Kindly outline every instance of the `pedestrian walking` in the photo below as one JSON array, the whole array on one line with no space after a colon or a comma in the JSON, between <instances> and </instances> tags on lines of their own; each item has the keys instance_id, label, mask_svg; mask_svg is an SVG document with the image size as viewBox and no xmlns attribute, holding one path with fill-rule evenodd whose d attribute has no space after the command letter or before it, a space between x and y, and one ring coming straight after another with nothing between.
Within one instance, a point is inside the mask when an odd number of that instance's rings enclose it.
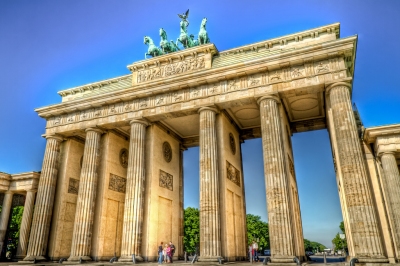
<instances>
[{"instance_id":1,"label":"pedestrian walking","mask_svg":"<svg viewBox=\"0 0 400 266\"><path fill-rule=\"evenodd\" d=\"M162 264L163 260L163 244L162 240L159 247L158 245L158 253L159 257L158 260L158 264Z\"/></svg>"},{"instance_id":2,"label":"pedestrian walking","mask_svg":"<svg viewBox=\"0 0 400 266\"><path fill-rule=\"evenodd\" d=\"M172 242L172 241L169 242L171 253L171 257L170 260L172 264L173 262L173 258L175 251L175 247L173 243Z\"/></svg>"}]
</instances>

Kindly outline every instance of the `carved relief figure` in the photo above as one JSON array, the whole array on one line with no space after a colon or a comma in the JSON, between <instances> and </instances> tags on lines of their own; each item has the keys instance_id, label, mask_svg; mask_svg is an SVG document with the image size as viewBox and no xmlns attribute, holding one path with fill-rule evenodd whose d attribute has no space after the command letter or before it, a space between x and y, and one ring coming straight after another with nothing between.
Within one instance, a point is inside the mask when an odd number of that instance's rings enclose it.
<instances>
[{"instance_id":1,"label":"carved relief figure","mask_svg":"<svg viewBox=\"0 0 400 266\"><path fill-rule=\"evenodd\" d=\"M125 193L126 189L126 178L121 177L110 173L109 188L111 190L122 193Z\"/></svg>"},{"instance_id":2,"label":"carved relief figure","mask_svg":"<svg viewBox=\"0 0 400 266\"><path fill-rule=\"evenodd\" d=\"M231 164L227 161L226 160L227 178L237 185L240 186L240 174L239 170L238 170Z\"/></svg>"},{"instance_id":3,"label":"carved relief figure","mask_svg":"<svg viewBox=\"0 0 400 266\"><path fill-rule=\"evenodd\" d=\"M172 158L172 150L170 145L166 140L163 144L162 148L163 152L163 155L166 162L170 162Z\"/></svg>"},{"instance_id":4,"label":"carved relief figure","mask_svg":"<svg viewBox=\"0 0 400 266\"><path fill-rule=\"evenodd\" d=\"M78 195L79 187L79 180L73 178L69 178L69 180L68 193L73 194L74 194Z\"/></svg>"},{"instance_id":5,"label":"carved relief figure","mask_svg":"<svg viewBox=\"0 0 400 266\"><path fill-rule=\"evenodd\" d=\"M319 62L316 66L315 68L317 73L326 72L330 71L329 70L329 67L327 66L328 65L322 62Z\"/></svg>"},{"instance_id":6,"label":"carved relief figure","mask_svg":"<svg viewBox=\"0 0 400 266\"><path fill-rule=\"evenodd\" d=\"M159 186L165 188L169 189L169 190L173 191L173 177L172 175L168 173L163 171L160 169Z\"/></svg>"},{"instance_id":7,"label":"carved relief figure","mask_svg":"<svg viewBox=\"0 0 400 266\"><path fill-rule=\"evenodd\" d=\"M126 149L121 149L119 157L120 162L121 166L124 166L122 167L127 168L128 164L128 150Z\"/></svg>"}]
</instances>

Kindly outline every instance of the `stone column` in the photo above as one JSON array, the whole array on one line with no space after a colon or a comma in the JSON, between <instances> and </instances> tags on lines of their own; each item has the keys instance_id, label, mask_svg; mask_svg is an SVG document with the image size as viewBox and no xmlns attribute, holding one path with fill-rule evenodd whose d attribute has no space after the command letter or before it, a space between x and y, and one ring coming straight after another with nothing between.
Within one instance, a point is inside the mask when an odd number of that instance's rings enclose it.
<instances>
[{"instance_id":1,"label":"stone column","mask_svg":"<svg viewBox=\"0 0 400 266\"><path fill-rule=\"evenodd\" d=\"M283 134L281 118L279 110L280 99L273 95L260 98L258 102L260 109L262 140L264 163L264 170L267 204L270 240L272 257L271 258L272 263L294 263L295 252L293 244L293 236L295 232L292 231L290 211L288 174L286 167L286 156L284 148Z\"/></svg>"},{"instance_id":2,"label":"stone column","mask_svg":"<svg viewBox=\"0 0 400 266\"><path fill-rule=\"evenodd\" d=\"M217 144L216 125L216 115L218 111L213 108L204 107L199 110L200 118L200 130L199 134L200 148L200 254L199 261L217 261L221 256L221 243L219 195L218 164Z\"/></svg>"},{"instance_id":3,"label":"stone column","mask_svg":"<svg viewBox=\"0 0 400 266\"><path fill-rule=\"evenodd\" d=\"M8 226L9 218L11 210L13 194L14 193L10 191L6 191L5 194L3 201L1 214L0 221L0 251L1 253L5 244L5 239Z\"/></svg>"},{"instance_id":4,"label":"stone column","mask_svg":"<svg viewBox=\"0 0 400 266\"><path fill-rule=\"evenodd\" d=\"M36 190L30 190L28 191L27 191L22 219L21 223L19 240L17 250L17 258L22 258L26 256L27 252L28 242L29 238L29 234L31 227L33 212L35 198Z\"/></svg>"},{"instance_id":5,"label":"stone column","mask_svg":"<svg viewBox=\"0 0 400 266\"><path fill-rule=\"evenodd\" d=\"M85 261L90 261L91 259L90 255L94 213L95 205L96 193L98 174L98 167L100 152L100 141L103 131L97 128L89 128L85 130L86 132L86 136L83 159L82 168L80 176L79 189L78 193L72 242L71 253L67 261L78 261L81 259Z\"/></svg>"},{"instance_id":6,"label":"stone column","mask_svg":"<svg viewBox=\"0 0 400 266\"><path fill-rule=\"evenodd\" d=\"M59 165L60 144L62 140L61 136L51 135L47 136L46 135L47 141L43 163L38 187L37 198L34 211L27 255L24 259L24 261L42 260L46 260L45 256L46 254L48 238L49 233L54 201L54 197L57 180Z\"/></svg>"},{"instance_id":7,"label":"stone column","mask_svg":"<svg viewBox=\"0 0 400 266\"><path fill-rule=\"evenodd\" d=\"M180 145L180 149L179 168L180 175L179 178L179 200L180 200L179 204L180 212L179 210L180 215L179 222L179 247L178 252L176 252L179 257L183 257L184 255L184 249L183 245L184 245L183 241L184 235L184 179L183 162L183 158L184 150L187 150L186 149L181 143Z\"/></svg>"},{"instance_id":8,"label":"stone column","mask_svg":"<svg viewBox=\"0 0 400 266\"><path fill-rule=\"evenodd\" d=\"M400 176L394 152L386 152L381 155L381 159L384 175L382 175L382 182L384 187L384 191L386 198L387 207L391 225L391 230L393 233L395 245L397 252L397 259L399 259L400 243L400 185Z\"/></svg>"},{"instance_id":9,"label":"stone column","mask_svg":"<svg viewBox=\"0 0 400 266\"><path fill-rule=\"evenodd\" d=\"M123 232L122 238L121 257L119 258L119 262L132 262L132 255L135 255L136 260L142 261L141 250L142 237L144 192L145 166L146 168L145 159L146 128L149 124L143 120L133 120L130 122L131 128L129 148L128 165L126 189L124 209Z\"/></svg>"},{"instance_id":10,"label":"stone column","mask_svg":"<svg viewBox=\"0 0 400 266\"><path fill-rule=\"evenodd\" d=\"M328 87L326 91L327 99L330 103L332 114L335 139L333 139L337 144L339 162L342 175L344 196L344 200L347 207L350 228L353 240L354 250L354 256L361 262L381 263L388 262L387 258L384 256L378 224L375 207L372 196L364 159L351 102L350 93L350 86L346 83L336 83Z\"/></svg>"}]
</instances>

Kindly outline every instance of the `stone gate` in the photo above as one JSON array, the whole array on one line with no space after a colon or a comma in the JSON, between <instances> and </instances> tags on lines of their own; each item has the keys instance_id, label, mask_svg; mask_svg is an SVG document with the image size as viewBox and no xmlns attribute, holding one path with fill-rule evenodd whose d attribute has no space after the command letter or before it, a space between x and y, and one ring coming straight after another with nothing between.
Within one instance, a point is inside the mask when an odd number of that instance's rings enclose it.
<instances>
[{"instance_id":1,"label":"stone gate","mask_svg":"<svg viewBox=\"0 0 400 266\"><path fill-rule=\"evenodd\" d=\"M213 44L207 44L129 64L130 74L66 90L60 91L61 103L36 109L39 115L47 120L45 136L47 143L38 190L27 255L24 260L37 260L66 258L70 261L87 260L107 260L116 255L122 263L132 261L132 253L138 259L153 260L157 259L157 247L160 241L176 243L176 256L183 254L183 184L182 155L186 148L196 146L200 147L200 261L215 261L222 256L227 261L242 260L247 254L246 212L241 144L245 139L262 138L262 144L272 259L272 264L294 264L294 257L304 258L303 235L291 139L293 133L326 128L329 132L350 256L358 258L360 263L380 263L395 262L399 251L399 197L398 146L392 146L390 152L383 151L382 162L374 146L390 140L377 138L379 130L369 129L368 134L361 135L360 121L353 109L351 100L357 36L339 38L340 25L337 23L220 52ZM391 128L392 140L400 143L399 132ZM382 170L388 181L381 183Z\"/></svg>"}]
</instances>

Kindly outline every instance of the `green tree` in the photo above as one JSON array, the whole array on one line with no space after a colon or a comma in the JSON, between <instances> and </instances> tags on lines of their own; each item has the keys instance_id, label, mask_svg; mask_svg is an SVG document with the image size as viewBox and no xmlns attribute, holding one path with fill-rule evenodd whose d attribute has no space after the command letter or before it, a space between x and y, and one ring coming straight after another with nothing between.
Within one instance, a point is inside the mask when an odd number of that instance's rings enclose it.
<instances>
[{"instance_id":1,"label":"green tree","mask_svg":"<svg viewBox=\"0 0 400 266\"><path fill-rule=\"evenodd\" d=\"M199 214L199 210L196 208L189 207L184 210L184 250L189 253L193 253L196 251L196 247L199 243L200 235Z\"/></svg>"},{"instance_id":2,"label":"green tree","mask_svg":"<svg viewBox=\"0 0 400 266\"><path fill-rule=\"evenodd\" d=\"M304 239L304 243L305 251L309 251L313 252L317 251L323 251L326 247L322 244L317 242L306 240L308 239Z\"/></svg>"},{"instance_id":3,"label":"green tree","mask_svg":"<svg viewBox=\"0 0 400 266\"><path fill-rule=\"evenodd\" d=\"M9 233L7 237L12 240L8 243L7 249L11 251L15 255L18 244L20 232L20 229L24 207L22 206L17 206L12 209L11 216L9 222Z\"/></svg>"},{"instance_id":4,"label":"green tree","mask_svg":"<svg viewBox=\"0 0 400 266\"><path fill-rule=\"evenodd\" d=\"M268 223L261 220L261 217L256 215L251 214L247 214L246 216L247 228L248 244L252 243L253 239L258 239L259 241L258 242L259 250L267 249L270 248L269 234L269 230Z\"/></svg>"},{"instance_id":5,"label":"green tree","mask_svg":"<svg viewBox=\"0 0 400 266\"><path fill-rule=\"evenodd\" d=\"M347 247L347 243L346 239L341 239L340 237L340 233L337 233L334 239L332 239L332 243L333 243L335 247L335 251L342 250L346 248ZM344 222L342 221L339 226L340 229L343 234L345 234Z\"/></svg>"}]
</instances>

